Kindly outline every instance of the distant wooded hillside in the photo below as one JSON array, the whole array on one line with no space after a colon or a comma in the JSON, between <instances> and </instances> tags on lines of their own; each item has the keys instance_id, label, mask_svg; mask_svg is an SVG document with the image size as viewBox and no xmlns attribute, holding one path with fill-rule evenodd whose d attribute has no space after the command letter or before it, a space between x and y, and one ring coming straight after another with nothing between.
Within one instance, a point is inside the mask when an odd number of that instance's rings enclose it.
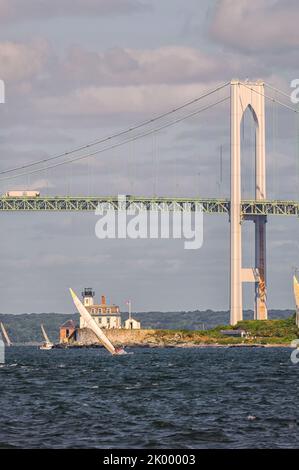
<instances>
[{"instance_id":1,"label":"distant wooded hillside","mask_svg":"<svg viewBox=\"0 0 299 470\"><path fill-rule=\"evenodd\" d=\"M52 341L58 342L59 328L67 319L73 319L79 324L79 315L76 313L70 314L48 313L31 313L29 314L0 314L0 319L5 325L12 341L16 343L39 343L43 341L40 326L42 322L49 336ZM168 312L149 312L133 313L133 317L141 321L142 328L151 329L167 329L194 330L211 329L218 325L227 325L229 322L229 313L226 311L218 311L206 310L208 311ZM269 319L287 318L294 313L290 310L272 310L269 313ZM253 318L253 311L244 311L244 320ZM122 314L123 321L129 316L126 312Z\"/></svg>"}]
</instances>

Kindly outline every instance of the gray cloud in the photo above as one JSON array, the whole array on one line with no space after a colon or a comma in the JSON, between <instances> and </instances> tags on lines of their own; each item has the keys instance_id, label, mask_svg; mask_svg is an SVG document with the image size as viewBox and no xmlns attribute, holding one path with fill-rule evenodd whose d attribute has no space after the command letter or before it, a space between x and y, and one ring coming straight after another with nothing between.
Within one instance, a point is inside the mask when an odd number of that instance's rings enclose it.
<instances>
[{"instance_id":1,"label":"gray cloud","mask_svg":"<svg viewBox=\"0 0 299 470\"><path fill-rule=\"evenodd\" d=\"M18 91L25 93L32 90L30 80L36 79L42 71L44 71L48 64L48 45L46 40L36 40L30 44L26 44L18 42L4 41L0 43L0 74L1 78L9 83L18 83L18 87L22 81L23 83L23 90L21 89Z\"/></svg>"},{"instance_id":2,"label":"gray cloud","mask_svg":"<svg viewBox=\"0 0 299 470\"><path fill-rule=\"evenodd\" d=\"M67 17L84 16L86 17L93 16L121 15L141 11L149 8L148 2L144 0L50 0L0 0L0 21L21 21L42 18L47 19L57 17Z\"/></svg>"},{"instance_id":3,"label":"gray cloud","mask_svg":"<svg viewBox=\"0 0 299 470\"><path fill-rule=\"evenodd\" d=\"M247 69L258 75L268 75L263 65L250 58L241 59L230 53L222 54L208 54L200 48L180 46L166 46L149 49L137 49L118 47L106 51L96 52L75 45L59 56L46 41L41 40L30 43L0 43L0 58L4 57L4 61L0 62L0 74L7 82L7 101L11 104L3 109L4 115L3 125L7 127L25 122L34 126L43 128L51 123L51 128L79 127L84 128L98 127L102 120L115 126L118 122L131 122L173 107L194 98L221 81L243 73Z\"/></svg>"},{"instance_id":4,"label":"gray cloud","mask_svg":"<svg viewBox=\"0 0 299 470\"><path fill-rule=\"evenodd\" d=\"M276 50L278 52L291 48L297 48L299 44L299 31L298 27L299 13L299 3L295 0L287 0L283 1L273 0L237 0L219 0L215 9L210 28L210 35L222 45L225 45L237 50L253 52L256 54L266 51L272 52Z\"/></svg>"}]
</instances>

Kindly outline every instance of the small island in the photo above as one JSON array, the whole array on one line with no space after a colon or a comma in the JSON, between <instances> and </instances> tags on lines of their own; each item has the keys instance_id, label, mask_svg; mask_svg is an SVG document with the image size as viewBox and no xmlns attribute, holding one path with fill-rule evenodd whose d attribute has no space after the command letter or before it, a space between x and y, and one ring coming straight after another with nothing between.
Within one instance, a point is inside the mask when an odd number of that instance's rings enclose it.
<instances>
[{"instance_id":1,"label":"small island","mask_svg":"<svg viewBox=\"0 0 299 470\"><path fill-rule=\"evenodd\" d=\"M295 316L285 319L259 321L251 320L239 322L235 327L227 326L218 326L215 328L207 330L177 330L155 329L140 329L136 330L114 329L106 330L105 334L115 345L147 347L180 347L231 346L265 346L290 347L293 340L299 338L299 330L296 324ZM64 346L71 347L93 347L100 346L96 337L92 331L86 328L80 329L79 341L71 340Z\"/></svg>"}]
</instances>

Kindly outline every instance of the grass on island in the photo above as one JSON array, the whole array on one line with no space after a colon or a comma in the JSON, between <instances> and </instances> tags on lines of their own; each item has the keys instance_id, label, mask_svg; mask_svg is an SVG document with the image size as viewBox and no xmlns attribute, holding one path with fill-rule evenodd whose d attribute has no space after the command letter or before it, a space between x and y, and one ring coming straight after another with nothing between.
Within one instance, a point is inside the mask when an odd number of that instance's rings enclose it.
<instances>
[{"instance_id":1,"label":"grass on island","mask_svg":"<svg viewBox=\"0 0 299 470\"><path fill-rule=\"evenodd\" d=\"M175 344L190 343L195 345L202 344L219 344L223 345L246 344L272 344L289 345L295 339L299 338L299 331L295 321L295 314L291 317L286 319L257 321L253 320L241 321L235 327L227 326L218 326L210 330L155 330L155 338L157 342L166 345ZM246 337L238 337L226 336L220 331L230 329L241 329L246 331Z\"/></svg>"}]
</instances>

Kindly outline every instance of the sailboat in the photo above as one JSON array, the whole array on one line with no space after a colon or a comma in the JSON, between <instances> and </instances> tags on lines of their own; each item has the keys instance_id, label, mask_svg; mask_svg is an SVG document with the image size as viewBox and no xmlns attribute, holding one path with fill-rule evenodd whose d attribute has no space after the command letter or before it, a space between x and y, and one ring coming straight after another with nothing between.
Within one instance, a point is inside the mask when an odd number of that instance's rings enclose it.
<instances>
[{"instance_id":1,"label":"sailboat","mask_svg":"<svg viewBox=\"0 0 299 470\"><path fill-rule=\"evenodd\" d=\"M5 328L3 323L1 321L0 325L3 336L6 342L6 345L11 347L12 343Z\"/></svg>"},{"instance_id":2,"label":"sailboat","mask_svg":"<svg viewBox=\"0 0 299 470\"><path fill-rule=\"evenodd\" d=\"M48 336L43 325L44 324L41 324L41 328L43 336L44 336L45 342L40 348L42 350L49 350L53 348L54 346L54 344L50 341Z\"/></svg>"},{"instance_id":3,"label":"sailboat","mask_svg":"<svg viewBox=\"0 0 299 470\"><path fill-rule=\"evenodd\" d=\"M299 328L299 283L295 274L293 277L293 284L294 294L296 306L296 324Z\"/></svg>"},{"instance_id":4,"label":"sailboat","mask_svg":"<svg viewBox=\"0 0 299 470\"><path fill-rule=\"evenodd\" d=\"M87 325L95 334L99 340L108 351L113 355L117 355L126 354L123 348L115 348L115 347L103 332L102 330L95 321L85 307L71 288L70 287L70 292L72 296L75 306Z\"/></svg>"}]
</instances>

